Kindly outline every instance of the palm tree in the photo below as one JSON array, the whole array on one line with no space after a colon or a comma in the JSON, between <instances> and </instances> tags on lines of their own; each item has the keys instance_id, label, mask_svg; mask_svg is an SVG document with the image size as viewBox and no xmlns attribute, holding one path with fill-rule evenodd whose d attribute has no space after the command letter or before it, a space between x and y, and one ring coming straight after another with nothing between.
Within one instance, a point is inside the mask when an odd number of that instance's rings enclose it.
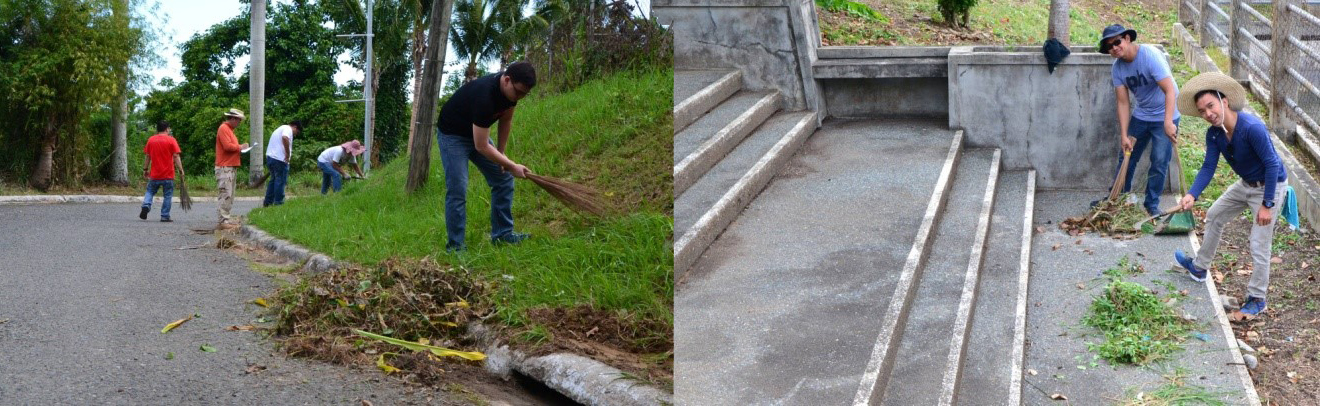
<instances>
[{"instance_id":1,"label":"palm tree","mask_svg":"<svg viewBox=\"0 0 1320 406\"><path fill-rule=\"evenodd\" d=\"M497 30L501 32L500 71L513 59L518 50L525 53L527 49L537 46L536 42L543 42L550 28L552 22L561 18L565 10L565 3L561 0L535 0L532 14L524 15L520 12L508 13L501 16L502 20L497 22Z\"/></svg>"},{"instance_id":2,"label":"palm tree","mask_svg":"<svg viewBox=\"0 0 1320 406\"><path fill-rule=\"evenodd\" d=\"M467 61L467 66L464 72L465 83L476 78L478 73L477 65L497 60L504 49L503 42L502 24L513 19L508 15L513 14L521 15L522 0L459 0L455 5L449 39L461 60Z\"/></svg>"}]
</instances>

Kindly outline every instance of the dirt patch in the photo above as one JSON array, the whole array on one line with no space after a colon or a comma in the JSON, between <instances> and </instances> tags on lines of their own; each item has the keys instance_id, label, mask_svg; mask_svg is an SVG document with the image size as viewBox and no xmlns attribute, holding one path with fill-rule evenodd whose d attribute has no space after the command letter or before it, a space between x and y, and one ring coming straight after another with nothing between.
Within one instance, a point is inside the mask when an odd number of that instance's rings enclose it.
<instances>
[{"instance_id":1,"label":"dirt patch","mask_svg":"<svg viewBox=\"0 0 1320 406\"><path fill-rule=\"evenodd\" d=\"M1320 296L1316 283L1320 268L1320 238L1313 234L1302 234L1289 230L1285 223L1276 226L1272 252L1275 263L1271 266L1268 308L1264 315L1251 320L1232 324L1235 335L1257 349L1259 357L1259 366L1250 372L1263 404L1289 405L1320 404ZM1223 279L1218 285L1221 294L1241 300L1246 294L1246 285L1253 267L1249 249L1250 220L1238 217L1227 225L1211 271L1217 280Z\"/></svg>"},{"instance_id":2,"label":"dirt patch","mask_svg":"<svg viewBox=\"0 0 1320 406\"><path fill-rule=\"evenodd\" d=\"M527 317L535 324L547 329L552 338L539 344L522 344L523 349L532 354L539 355L562 351L584 355L650 382L663 386L672 385L673 355L672 336L647 336L646 331L668 331L660 326L644 326L613 313L597 310L584 306L571 308L543 308L530 311Z\"/></svg>"}]
</instances>

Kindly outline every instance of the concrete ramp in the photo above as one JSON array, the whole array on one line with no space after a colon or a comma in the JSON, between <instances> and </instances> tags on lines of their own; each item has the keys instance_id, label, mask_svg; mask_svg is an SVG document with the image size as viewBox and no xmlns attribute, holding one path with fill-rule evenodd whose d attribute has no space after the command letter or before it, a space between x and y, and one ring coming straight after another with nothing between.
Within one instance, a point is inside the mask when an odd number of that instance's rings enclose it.
<instances>
[{"instance_id":1,"label":"concrete ramp","mask_svg":"<svg viewBox=\"0 0 1320 406\"><path fill-rule=\"evenodd\" d=\"M884 314L944 167L949 164L954 134L937 121L827 121L729 227L715 240L675 288L675 361L676 404L847 404L853 401L873 350Z\"/></svg>"}]
</instances>

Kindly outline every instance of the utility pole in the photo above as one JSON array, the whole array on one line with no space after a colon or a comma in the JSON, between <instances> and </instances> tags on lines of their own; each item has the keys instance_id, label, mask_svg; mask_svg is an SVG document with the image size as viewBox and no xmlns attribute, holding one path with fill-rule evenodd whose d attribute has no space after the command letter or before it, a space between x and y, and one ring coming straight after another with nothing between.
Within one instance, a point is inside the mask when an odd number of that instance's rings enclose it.
<instances>
[{"instance_id":1,"label":"utility pole","mask_svg":"<svg viewBox=\"0 0 1320 406\"><path fill-rule=\"evenodd\" d=\"M373 5L371 0L366 0L366 34L349 34L337 35L337 37L365 37L365 64L363 85L364 89L364 99L340 100L336 102L352 102L363 101L365 105L364 124L363 136L365 145L363 172L369 172L371 167L371 157L373 149L374 117L374 83L372 71L373 61Z\"/></svg>"}]
</instances>

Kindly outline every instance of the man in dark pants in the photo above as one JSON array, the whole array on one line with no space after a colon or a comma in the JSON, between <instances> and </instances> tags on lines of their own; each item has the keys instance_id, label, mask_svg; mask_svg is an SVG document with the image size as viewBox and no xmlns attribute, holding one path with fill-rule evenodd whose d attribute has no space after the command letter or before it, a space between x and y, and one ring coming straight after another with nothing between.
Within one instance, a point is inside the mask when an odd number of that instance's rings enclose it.
<instances>
[{"instance_id":1,"label":"man in dark pants","mask_svg":"<svg viewBox=\"0 0 1320 406\"><path fill-rule=\"evenodd\" d=\"M274 205L283 205L288 174L292 138L301 133L302 125L300 121L295 120L287 124L279 127L271 134L266 153L266 166L270 172L270 179L263 202L263 207Z\"/></svg>"},{"instance_id":2,"label":"man in dark pants","mask_svg":"<svg viewBox=\"0 0 1320 406\"><path fill-rule=\"evenodd\" d=\"M148 183L138 218L145 220L149 212L157 190L163 189L164 193L160 221L165 222L171 222L170 213L176 173L181 178L184 174L180 156L181 150L175 139L171 135L170 126L167 121L162 120L157 123L158 133L149 138L144 147L145 159L144 175L148 179Z\"/></svg>"},{"instance_id":3,"label":"man in dark pants","mask_svg":"<svg viewBox=\"0 0 1320 406\"><path fill-rule=\"evenodd\" d=\"M491 238L493 243L518 244L530 235L513 231L512 203L514 183L513 177L525 177L531 170L505 156L516 102L526 96L536 84L536 74L532 64L525 62L514 62L503 71L478 78L460 87L443 106L437 120L437 141L445 174L446 189L445 212L448 239L446 251L460 251L465 249L466 197L468 182L468 161L472 161L482 173L491 189ZM490 127L498 120L498 140L493 144L490 138Z\"/></svg>"},{"instance_id":4,"label":"man in dark pants","mask_svg":"<svg viewBox=\"0 0 1320 406\"><path fill-rule=\"evenodd\" d=\"M1130 190L1138 160L1149 143L1151 149L1145 196L1143 206L1151 215L1160 213L1159 202L1166 179L1176 137L1180 115L1175 105L1177 87L1168 62L1161 51L1153 46L1135 43L1137 32L1117 24L1104 28L1099 46L1101 53L1106 53L1115 58L1111 72L1111 82L1114 87L1117 104L1117 118L1120 130L1119 139L1122 151L1134 155L1127 168L1118 168L1126 171L1126 180L1122 187L1123 193ZM1129 90L1135 96L1136 108L1130 110ZM1124 158L1120 152L1119 163Z\"/></svg>"}]
</instances>

